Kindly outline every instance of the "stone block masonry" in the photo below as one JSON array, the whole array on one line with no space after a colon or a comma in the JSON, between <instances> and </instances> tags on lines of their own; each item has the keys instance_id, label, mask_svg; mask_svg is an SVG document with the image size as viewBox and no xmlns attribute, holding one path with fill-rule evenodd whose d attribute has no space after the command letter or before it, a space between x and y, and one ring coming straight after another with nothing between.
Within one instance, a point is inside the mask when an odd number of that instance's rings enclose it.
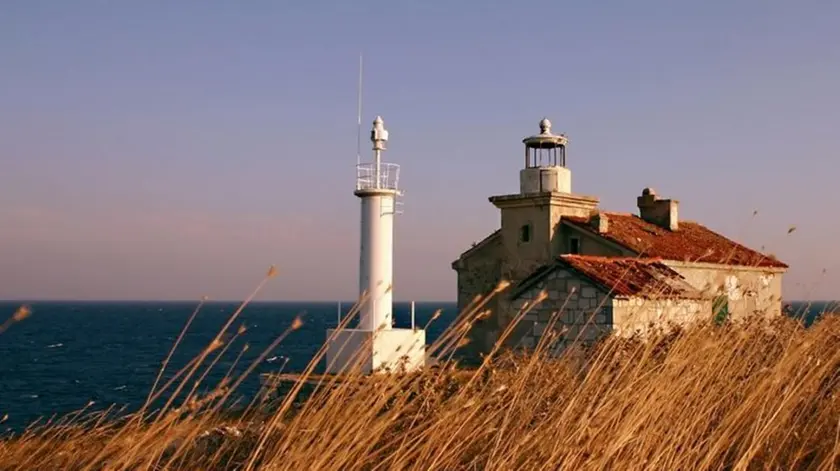
<instances>
[{"instance_id":1,"label":"stone block masonry","mask_svg":"<svg viewBox=\"0 0 840 471\"><path fill-rule=\"evenodd\" d=\"M558 269L523 293L510 305L513 310L518 311L538 298L544 289L549 297L530 309L522 320L523 328L518 330L523 333L519 339L512 339L511 343L524 348L534 348L548 332L553 331L555 336L550 350L558 352L576 341L591 342L610 331L612 322L612 301L604 291L568 270ZM550 325L552 317L556 323Z\"/></svg>"},{"instance_id":2,"label":"stone block masonry","mask_svg":"<svg viewBox=\"0 0 840 471\"><path fill-rule=\"evenodd\" d=\"M651 324L661 327L686 325L699 320L709 320L712 315L712 299L689 299L675 298L651 299L635 296L615 296L574 271L558 268L542 280L526 290L511 304L511 308L518 311L538 299L541 292L546 291L547 298L529 310L522 320L523 326L515 331L521 334L509 343L519 347L534 348L546 334L554 331L550 351L560 352L574 343L590 343L611 332L621 335L646 334ZM552 318L557 320L552 324Z\"/></svg>"}]
</instances>

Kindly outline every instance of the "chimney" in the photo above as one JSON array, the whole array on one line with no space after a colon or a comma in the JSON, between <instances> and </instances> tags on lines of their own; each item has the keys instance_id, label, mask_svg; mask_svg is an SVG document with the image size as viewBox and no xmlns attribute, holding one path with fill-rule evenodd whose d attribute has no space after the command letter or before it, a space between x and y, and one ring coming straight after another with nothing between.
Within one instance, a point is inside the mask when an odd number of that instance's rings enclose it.
<instances>
[{"instance_id":1,"label":"chimney","mask_svg":"<svg viewBox=\"0 0 840 471\"><path fill-rule=\"evenodd\" d=\"M604 234L608 232L609 228L609 222L607 214L599 210L596 210L591 213L590 220L591 225L597 230L599 234Z\"/></svg>"},{"instance_id":2,"label":"chimney","mask_svg":"<svg viewBox=\"0 0 840 471\"><path fill-rule=\"evenodd\" d=\"M668 230L674 231L678 230L678 209L679 203L677 200L665 199L659 199L653 188L645 188L642 192L641 196L637 198L637 205L639 209L639 215L644 220Z\"/></svg>"}]
</instances>

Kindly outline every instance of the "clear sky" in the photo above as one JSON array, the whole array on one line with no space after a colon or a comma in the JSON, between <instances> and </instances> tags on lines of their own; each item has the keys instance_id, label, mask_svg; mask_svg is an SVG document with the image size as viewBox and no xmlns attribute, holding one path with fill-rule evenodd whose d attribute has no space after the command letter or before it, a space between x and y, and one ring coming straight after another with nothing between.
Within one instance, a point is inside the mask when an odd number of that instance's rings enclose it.
<instances>
[{"instance_id":1,"label":"clear sky","mask_svg":"<svg viewBox=\"0 0 840 471\"><path fill-rule=\"evenodd\" d=\"M476 1L370 2L282 1L5 1L0 5L0 298L115 299L242 299L274 262L281 274L264 293L263 299L353 299L357 289L359 210L354 185L358 54L365 54L364 134L376 114L381 114L392 136L386 158L402 165L406 212L397 221L395 296L399 299L454 300L456 276L449 265L461 251L499 226L497 210L486 200L489 195L517 192L523 137L536 132L539 119L547 115L570 139L568 158L575 192L599 196L606 210L635 211L635 198L646 185L681 201L681 218L698 221L754 248L764 247L791 265L784 295L797 299L840 298L838 147L840 111L840 2L792 1L480 2Z\"/></svg>"}]
</instances>

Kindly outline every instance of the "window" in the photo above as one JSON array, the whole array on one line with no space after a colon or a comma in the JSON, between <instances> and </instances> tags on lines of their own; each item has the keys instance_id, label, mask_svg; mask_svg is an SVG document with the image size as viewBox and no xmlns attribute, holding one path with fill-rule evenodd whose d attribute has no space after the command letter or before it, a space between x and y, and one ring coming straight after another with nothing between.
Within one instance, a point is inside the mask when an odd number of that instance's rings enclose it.
<instances>
[{"instance_id":1,"label":"window","mask_svg":"<svg viewBox=\"0 0 840 471\"><path fill-rule=\"evenodd\" d=\"M579 254L580 252L580 238L576 237L571 237L569 240L569 252L572 254Z\"/></svg>"},{"instance_id":2,"label":"window","mask_svg":"<svg viewBox=\"0 0 840 471\"><path fill-rule=\"evenodd\" d=\"M520 229L520 240L522 243L526 243L530 241L531 239L531 228L530 224L525 224L527 225L523 225Z\"/></svg>"},{"instance_id":3,"label":"window","mask_svg":"<svg viewBox=\"0 0 840 471\"><path fill-rule=\"evenodd\" d=\"M714 299L713 306L713 310L714 322L717 324L721 324L725 322L729 316L728 305L728 296L722 295Z\"/></svg>"}]
</instances>

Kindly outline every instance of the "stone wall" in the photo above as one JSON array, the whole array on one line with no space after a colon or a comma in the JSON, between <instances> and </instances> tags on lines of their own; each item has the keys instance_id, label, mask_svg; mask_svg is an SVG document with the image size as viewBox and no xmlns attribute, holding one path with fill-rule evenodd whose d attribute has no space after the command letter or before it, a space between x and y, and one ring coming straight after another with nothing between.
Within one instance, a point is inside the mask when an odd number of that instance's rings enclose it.
<instances>
[{"instance_id":1,"label":"stone wall","mask_svg":"<svg viewBox=\"0 0 840 471\"><path fill-rule=\"evenodd\" d=\"M710 319L712 314L712 299L699 300L681 299L647 299L636 297L616 297L613 301L613 329L620 335L631 335L635 333L646 333L651 324L666 328L669 324L682 326L686 326L695 321Z\"/></svg>"},{"instance_id":2,"label":"stone wall","mask_svg":"<svg viewBox=\"0 0 840 471\"><path fill-rule=\"evenodd\" d=\"M500 282L501 248L500 234L496 233L465 253L452 266L457 271L458 297L458 307L460 311L471 303L476 296L486 294L493 289Z\"/></svg>"},{"instance_id":3,"label":"stone wall","mask_svg":"<svg viewBox=\"0 0 840 471\"><path fill-rule=\"evenodd\" d=\"M536 269L550 262L555 255L569 251L555 249L557 228L561 215L585 216L597 207L598 198L553 192L546 192L533 195L504 195L489 198L500 210L501 227L499 232L463 254L452 266L458 271L458 300L459 310L463 310L478 295L486 295L496 287L502 279L515 284L531 274ZM487 353L503 329L515 317L516 311L507 292L498 295L484 307L492 312L487 319L475 323L471 331L470 353ZM522 226L530 227L530 240L524 242L521 237Z\"/></svg>"},{"instance_id":4,"label":"stone wall","mask_svg":"<svg viewBox=\"0 0 840 471\"><path fill-rule=\"evenodd\" d=\"M555 312L560 311L554 329L562 331L554 348L559 351L577 341L585 343L591 342L612 331L624 335L646 332L651 323L662 326L671 324L686 325L698 320L710 319L712 311L712 299L695 300L687 299L646 299L634 297L609 297L604 290L569 270L558 269L540 282L529 288L516 299L511 307L518 311L538 298L541 291L545 290L548 297L525 314L508 344L525 348L534 348L549 327L550 321Z\"/></svg>"},{"instance_id":5,"label":"stone wall","mask_svg":"<svg viewBox=\"0 0 840 471\"><path fill-rule=\"evenodd\" d=\"M562 216L585 216L598 207L598 199L593 197L555 192L545 192L531 195L504 195L491 197L490 201L500 209L502 242L504 248L502 274L502 278L515 282L528 276L537 268L547 263L558 253L555 249L556 230ZM521 230L525 225L530 227L530 240L526 242L521 239Z\"/></svg>"},{"instance_id":6,"label":"stone wall","mask_svg":"<svg viewBox=\"0 0 840 471\"><path fill-rule=\"evenodd\" d=\"M502 247L500 233L496 233L487 240L483 241L472 250L464 254L453 266L457 270L458 304L459 313L467 308L477 296L486 296L497 286L502 279L501 275L502 259ZM493 315L476 322L470 333L470 351L464 354L476 354L487 352L498 334L500 322L496 315L499 310L499 297L490 300L483 309L490 309Z\"/></svg>"},{"instance_id":7,"label":"stone wall","mask_svg":"<svg viewBox=\"0 0 840 471\"><path fill-rule=\"evenodd\" d=\"M712 264L665 261L664 263L682 275L693 286L709 297L726 296L729 314L732 320L738 320L756 314L771 317L781 316L781 298L783 270L779 269L751 267L740 267Z\"/></svg>"},{"instance_id":8,"label":"stone wall","mask_svg":"<svg viewBox=\"0 0 840 471\"><path fill-rule=\"evenodd\" d=\"M501 240L504 253L500 254L504 260L502 271L503 278L513 281L520 280L531 274L534 270L548 262L550 258L550 249L551 229L549 225L549 205L536 203L526 206L505 207L501 208ZM521 231L524 226L529 226L530 240L524 242L521 237Z\"/></svg>"},{"instance_id":9,"label":"stone wall","mask_svg":"<svg viewBox=\"0 0 840 471\"><path fill-rule=\"evenodd\" d=\"M550 322L555 313L559 311L553 329L557 332L558 338L552 349L558 351L576 341L590 342L611 330L612 320L612 302L603 290L569 270L559 268L521 294L511 305L512 309L518 311L537 298L543 289L549 297L529 310L525 315L508 343L525 348L534 348L548 329L552 327Z\"/></svg>"}]
</instances>

